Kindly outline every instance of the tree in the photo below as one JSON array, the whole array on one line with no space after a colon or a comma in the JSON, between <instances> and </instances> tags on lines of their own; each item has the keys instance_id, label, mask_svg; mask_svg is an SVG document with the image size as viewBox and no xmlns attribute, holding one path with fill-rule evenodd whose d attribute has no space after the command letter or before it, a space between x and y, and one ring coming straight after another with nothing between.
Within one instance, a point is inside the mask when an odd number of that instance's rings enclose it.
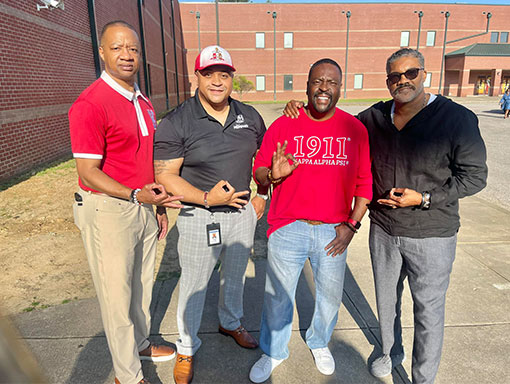
<instances>
[{"instance_id":1,"label":"tree","mask_svg":"<svg viewBox=\"0 0 510 384\"><path fill-rule=\"evenodd\" d=\"M238 76L236 75L233 80L233 90L239 93L240 98L242 99L242 94L250 91L254 89L254 84L250 81L244 76Z\"/></svg>"}]
</instances>

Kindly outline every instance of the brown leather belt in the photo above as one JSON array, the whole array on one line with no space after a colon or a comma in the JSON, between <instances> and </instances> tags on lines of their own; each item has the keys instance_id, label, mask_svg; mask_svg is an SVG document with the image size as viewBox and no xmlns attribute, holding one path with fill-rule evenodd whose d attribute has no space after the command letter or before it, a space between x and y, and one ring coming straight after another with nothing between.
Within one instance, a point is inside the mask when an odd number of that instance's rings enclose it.
<instances>
[{"instance_id":1,"label":"brown leather belt","mask_svg":"<svg viewBox=\"0 0 510 384\"><path fill-rule=\"evenodd\" d=\"M321 221L310 220L304 219L299 219L299 221L301 221L311 225L318 225L327 224Z\"/></svg>"}]
</instances>

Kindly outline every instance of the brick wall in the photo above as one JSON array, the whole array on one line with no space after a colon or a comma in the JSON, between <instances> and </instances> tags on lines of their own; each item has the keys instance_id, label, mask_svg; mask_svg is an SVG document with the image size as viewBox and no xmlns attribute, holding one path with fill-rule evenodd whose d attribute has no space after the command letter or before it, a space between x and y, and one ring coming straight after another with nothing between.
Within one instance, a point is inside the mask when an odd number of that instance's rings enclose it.
<instances>
[{"instance_id":1,"label":"brick wall","mask_svg":"<svg viewBox=\"0 0 510 384\"><path fill-rule=\"evenodd\" d=\"M65 1L65 10L58 9L37 11L37 1L31 0L8 1L0 0L0 99L0 180L4 180L34 167L70 154L67 113L70 106L83 90L96 79L87 0ZM159 0L145 0L143 8L147 57L151 70L152 99L157 112L165 110L166 104L159 10ZM140 31L137 1L127 0L95 0L95 15L98 34L107 22L118 19L125 20ZM168 95L171 107L176 105L173 40L170 22L172 0L162 0L167 56L167 72L169 76L169 86ZM173 0L177 21L176 30L178 51L183 49L178 2ZM181 101L186 93L183 70L182 56L180 52L179 61ZM139 86L145 92L144 70L142 66Z\"/></svg>"},{"instance_id":2,"label":"brick wall","mask_svg":"<svg viewBox=\"0 0 510 384\"><path fill-rule=\"evenodd\" d=\"M390 54L400 48L401 31L409 31L409 47L417 48L419 16L413 11L423 11L420 39L420 51L425 55L427 71L432 75L430 92L438 92L445 23L444 11L450 12L447 36L448 41L475 34L485 32L487 19L485 12L491 12L490 31L509 31L510 7L501 5L433 4L287 4L219 3L220 44L232 54L237 73L245 76L255 84L257 74L265 77L266 90L253 92L243 95L243 100L271 100L273 96L273 17L266 12L276 11L276 91L278 100L304 99L308 69L311 64L318 59L326 57L334 59L345 69L347 27L346 14L341 11L350 11L347 88L347 98L389 98L385 83L385 61ZM189 11L200 11L200 40L202 48L216 43L216 24L214 3L181 3L181 13L183 20L183 34L187 50L189 80L192 84L190 89L193 94L196 84L192 66L198 51L197 17ZM448 44L446 49L447 53L475 43L490 43L490 33L479 37ZM283 75L293 75L293 91L283 91ZM265 36L265 48L255 48L255 32L263 32ZM284 32L293 32L293 48L283 48ZM363 75L363 89L354 89L354 74ZM434 46L426 46L427 31L436 31ZM501 57L499 68L510 69L510 57ZM458 75L452 73L444 77L450 82L457 81ZM452 95L456 95L452 82ZM492 68L484 64L489 72Z\"/></svg>"}]
</instances>

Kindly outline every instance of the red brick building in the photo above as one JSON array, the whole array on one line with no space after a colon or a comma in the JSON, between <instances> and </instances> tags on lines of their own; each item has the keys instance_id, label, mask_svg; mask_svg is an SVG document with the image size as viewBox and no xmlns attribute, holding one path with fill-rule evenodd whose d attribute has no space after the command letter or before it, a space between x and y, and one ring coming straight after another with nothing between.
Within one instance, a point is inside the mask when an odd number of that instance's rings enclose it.
<instances>
[{"instance_id":1,"label":"red brick building","mask_svg":"<svg viewBox=\"0 0 510 384\"><path fill-rule=\"evenodd\" d=\"M157 111L163 111L183 100L188 92L185 87L186 67L180 17L179 3L175 0L64 0L64 9L37 9L44 2L37 0L0 1L0 122L0 181L30 169L35 166L70 154L70 144L67 114L70 106L82 91L97 78L101 71L97 51L97 37L106 22L118 19L125 20L136 28L143 39L146 60L138 81L142 90L149 94Z\"/></svg>"},{"instance_id":2,"label":"red brick building","mask_svg":"<svg viewBox=\"0 0 510 384\"><path fill-rule=\"evenodd\" d=\"M385 82L385 60L393 51L405 46L419 49L425 56L429 76L427 89L431 92L457 96L484 94L496 95L510 82L510 6L450 4L285 4L219 3L219 43L231 52L239 74L251 80L257 89L243 95L243 100L262 100L304 98L306 79L310 64L324 56L337 60L347 74L343 98L388 98ZM101 70L97 53L97 36L106 22L122 18L137 29L142 40L145 60L138 81L141 87L151 98L157 112L173 107L195 92L193 66L198 50L198 21L200 25L200 44L202 48L217 42L215 3L180 3L176 0L63 0L66 9L37 9L43 0L0 0L0 181L41 164L70 154L67 111L80 92L96 79ZM276 78L274 74L274 40L276 40ZM442 65L446 25L445 61Z\"/></svg>"},{"instance_id":3,"label":"red brick building","mask_svg":"<svg viewBox=\"0 0 510 384\"><path fill-rule=\"evenodd\" d=\"M247 77L258 88L243 96L243 100L272 100L274 95L274 40L276 36L276 96L277 100L303 99L309 67L315 60L326 57L336 60L348 75L344 87L346 98L388 98L385 82L385 61L390 54L401 47L419 48L425 57L428 74L427 85L428 91L453 96L464 96L481 94L498 95L501 91L501 83L510 82L510 6L496 5L436 4L283 4L219 3L220 45L230 51L239 74ZM192 94L196 86L192 66L198 51L198 38L197 21L200 22L200 44L202 48L216 43L215 3L181 3L183 30ZM467 47L479 43L492 44L492 49L474 49L464 52ZM442 65L446 29L445 61ZM463 39L474 34L479 36ZM197 20L197 11L201 17Z\"/></svg>"}]
</instances>

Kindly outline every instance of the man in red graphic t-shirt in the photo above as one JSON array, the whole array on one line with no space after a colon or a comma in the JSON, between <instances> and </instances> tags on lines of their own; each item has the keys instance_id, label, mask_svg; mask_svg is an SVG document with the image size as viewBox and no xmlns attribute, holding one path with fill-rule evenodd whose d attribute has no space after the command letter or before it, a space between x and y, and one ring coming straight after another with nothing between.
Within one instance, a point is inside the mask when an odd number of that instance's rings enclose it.
<instances>
[{"instance_id":1,"label":"man in red graphic t-shirt","mask_svg":"<svg viewBox=\"0 0 510 384\"><path fill-rule=\"evenodd\" d=\"M360 222L372 197L372 180L370 166L368 135L366 129L360 121L336 107L340 92L342 74L339 65L331 59L322 59L313 64L309 73L307 85L308 106L301 110L297 120L282 116L271 125L266 134L254 164L254 174L258 184L275 186L268 217L268 259L260 341L260 347L264 353L251 369L250 380L256 383L264 382L270 377L272 370L290 355L287 346L290 339L295 293L299 276L306 260L310 258L316 289L316 299L314 315L306 334L306 342L314 357L317 369L324 375L334 374L335 363L328 346L341 303L347 252L347 247L360 226Z\"/></svg>"},{"instance_id":2,"label":"man in red graphic t-shirt","mask_svg":"<svg viewBox=\"0 0 510 384\"><path fill-rule=\"evenodd\" d=\"M80 189L75 195L74 212L75 222L81 233L100 307L103 324L114 367L116 384L149 383L143 376L140 360L163 361L172 359L176 352L168 346L150 344L148 339L150 328L150 317L149 306L151 300L157 238L162 239L166 235L168 224L165 207L178 208L179 204L173 202L183 196L169 196L162 185L154 183L153 158L153 139L156 128L155 113L150 101L142 94L134 80L139 67L140 51L140 41L134 28L123 21L116 21L106 24L102 31L99 52L106 68L100 77L81 94L69 111L70 132L73 155L76 160ZM153 210L153 205L157 205L156 216Z\"/></svg>"}]
</instances>

